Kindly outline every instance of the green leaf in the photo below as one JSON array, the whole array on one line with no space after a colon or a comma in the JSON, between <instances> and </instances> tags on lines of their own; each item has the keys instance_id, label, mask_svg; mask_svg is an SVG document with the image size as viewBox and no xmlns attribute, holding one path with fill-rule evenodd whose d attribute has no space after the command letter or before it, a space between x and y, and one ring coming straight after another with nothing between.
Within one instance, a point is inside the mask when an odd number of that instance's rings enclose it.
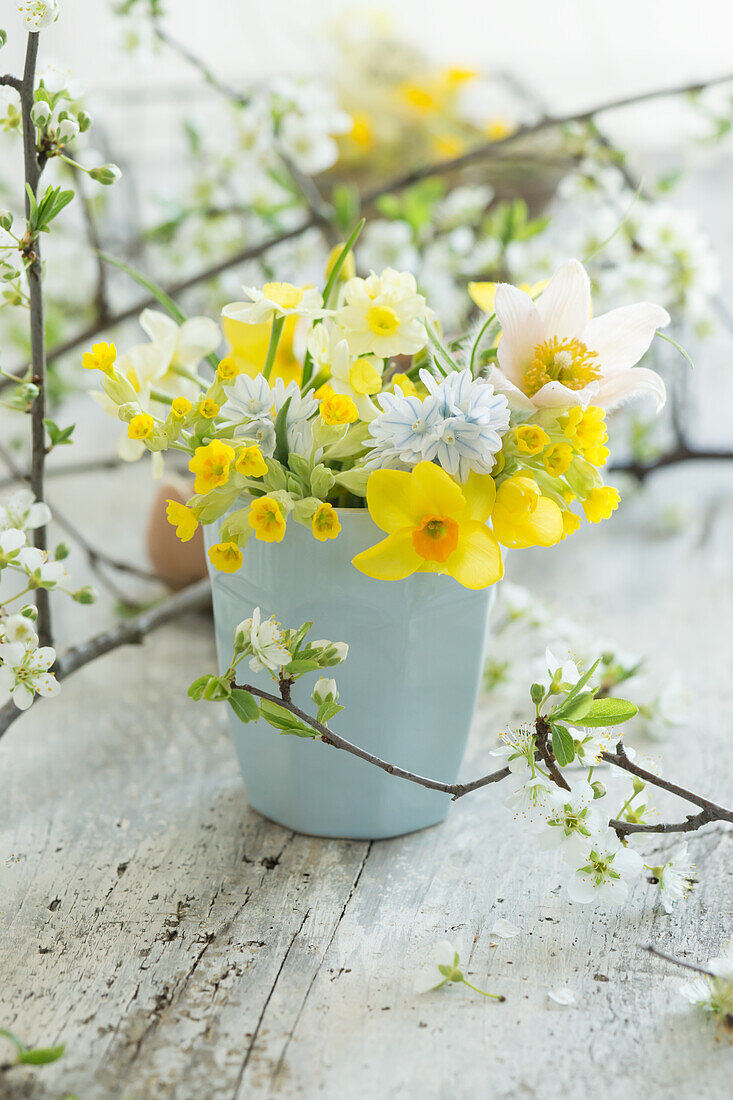
<instances>
[{"instance_id":1,"label":"green leaf","mask_svg":"<svg viewBox=\"0 0 733 1100\"><path fill-rule=\"evenodd\" d=\"M360 201L357 189L353 185L341 184L335 187L330 197L331 204L334 210L334 217L340 229L345 232L349 226L354 224L355 219L359 216Z\"/></svg>"},{"instance_id":2,"label":"green leaf","mask_svg":"<svg viewBox=\"0 0 733 1100\"><path fill-rule=\"evenodd\" d=\"M43 423L49 436L50 444L52 448L60 445L71 444L73 441L71 437L75 428L75 423L66 428L60 428L51 418L44 418Z\"/></svg>"},{"instance_id":3,"label":"green leaf","mask_svg":"<svg viewBox=\"0 0 733 1100\"><path fill-rule=\"evenodd\" d=\"M573 723L577 723L587 715L590 710L594 700L595 692L594 691L583 692L570 699L566 698L565 701L552 712L552 719L561 719Z\"/></svg>"},{"instance_id":4,"label":"green leaf","mask_svg":"<svg viewBox=\"0 0 733 1100\"><path fill-rule=\"evenodd\" d=\"M259 720L260 712L259 706L254 696L249 692L240 688L233 688L228 697L228 701L235 714L241 721L246 723Z\"/></svg>"},{"instance_id":5,"label":"green leaf","mask_svg":"<svg viewBox=\"0 0 733 1100\"><path fill-rule=\"evenodd\" d=\"M330 298L339 276L342 267L346 259L353 248L366 222L366 218L362 218L353 229L332 269L324 290L323 298L324 306L328 307Z\"/></svg>"},{"instance_id":6,"label":"green leaf","mask_svg":"<svg viewBox=\"0 0 733 1100\"><path fill-rule=\"evenodd\" d=\"M579 694L588 682L602 659L598 658L591 667L580 679L557 706L552 713L553 716Z\"/></svg>"},{"instance_id":7,"label":"green leaf","mask_svg":"<svg viewBox=\"0 0 733 1100\"><path fill-rule=\"evenodd\" d=\"M595 699L589 711L583 718L581 724L587 727L599 727L622 724L635 716L638 712L638 708L633 702L613 697Z\"/></svg>"},{"instance_id":8,"label":"green leaf","mask_svg":"<svg viewBox=\"0 0 733 1100\"><path fill-rule=\"evenodd\" d=\"M180 324L187 319L185 314L163 289L157 284L144 275L135 268L124 261L105 252L99 252L100 257L104 262L120 269L151 294L156 300L170 315L176 321Z\"/></svg>"},{"instance_id":9,"label":"green leaf","mask_svg":"<svg viewBox=\"0 0 733 1100\"><path fill-rule=\"evenodd\" d=\"M262 700L260 707L261 714L269 724L278 729L283 733L304 737L316 738L318 734L313 728L306 725L285 708L269 700Z\"/></svg>"},{"instance_id":10,"label":"green leaf","mask_svg":"<svg viewBox=\"0 0 733 1100\"><path fill-rule=\"evenodd\" d=\"M307 672L314 671L320 668L321 666L318 660L305 658L295 657L286 667L287 674L297 675L301 675Z\"/></svg>"},{"instance_id":11,"label":"green leaf","mask_svg":"<svg viewBox=\"0 0 733 1100\"><path fill-rule=\"evenodd\" d=\"M29 1049L20 1052L18 1056L18 1062L22 1064L33 1065L39 1065L48 1064L56 1061L62 1057L65 1051L65 1043L54 1047Z\"/></svg>"},{"instance_id":12,"label":"green leaf","mask_svg":"<svg viewBox=\"0 0 733 1100\"><path fill-rule=\"evenodd\" d=\"M8 1029L4 1028L0 1028L0 1036L3 1037L13 1044L20 1053L27 1049L25 1043L16 1035Z\"/></svg>"},{"instance_id":13,"label":"green leaf","mask_svg":"<svg viewBox=\"0 0 733 1100\"><path fill-rule=\"evenodd\" d=\"M321 463L315 466L310 477L310 485L312 494L324 501L335 484L335 476L332 470Z\"/></svg>"},{"instance_id":14,"label":"green leaf","mask_svg":"<svg viewBox=\"0 0 733 1100\"><path fill-rule=\"evenodd\" d=\"M560 725L552 725L552 749L558 764L564 767L573 761L575 754L575 749L573 739L569 731L564 727Z\"/></svg>"},{"instance_id":15,"label":"green leaf","mask_svg":"<svg viewBox=\"0 0 733 1100\"><path fill-rule=\"evenodd\" d=\"M211 677L210 675L204 675L195 680L189 687L187 693L189 697L197 701L201 700L205 689L208 684Z\"/></svg>"},{"instance_id":16,"label":"green leaf","mask_svg":"<svg viewBox=\"0 0 733 1100\"><path fill-rule=\"evenodd\" d=\"M292 394L286 400L281 407L277 415L275 422L276 452L275 452L277 460L284 466L287 466L288 454L287 429L287 414L292 398Z\"/></svg>"},{"instance_id":17,"label":"green leaf","mask_svg":"<svg viewBox=\"0 0 733 1100\"><path fill-rule=\"evenodd\" d=\"M660 331L655 334L673 346L688 363L694 371L695 365L690 355L677 341Z\"/></svg>"},{"instance_id":18,"label":"green leaf","mask_svg":"<svg viewBox=\"0 0 733 1100\"><path fill-rule=\"evenodd\" d=\"M328 701L321 704L318 709L317 716L319 722L326 724L337 714L345 708L335 701Z\"/></svg>"}]
</instances>

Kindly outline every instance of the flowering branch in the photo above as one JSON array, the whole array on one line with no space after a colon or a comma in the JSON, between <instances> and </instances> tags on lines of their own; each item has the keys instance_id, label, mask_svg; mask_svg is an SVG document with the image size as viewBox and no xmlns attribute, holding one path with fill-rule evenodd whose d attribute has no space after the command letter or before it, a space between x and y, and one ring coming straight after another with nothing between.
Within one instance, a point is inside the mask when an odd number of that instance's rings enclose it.
<instances>
[{"instance_id":1,"label":"flowering branch","mask_svg":"<svg viewBox=\"0 0 733 1100\"><path fill-rule=\"evenodd\" d=\"M60 681L100 657L124 645L141 644L148 634L169 622L190 612L203 610L209 606L211 598L210 584L207 578L195 583L137 615L70 648L58 659L54 672L56 679ZM21 712L11 702L0 708L0 739Z\"/></svg>"},{"instance_id":2,"label":"flowering branch","mask_svg":"<svg viewBox=\"0 0 733 1100\"><path fill-rule=\"evenodd\" d=\"M733 73L706 81L654 90L605 102L583 112L561 116L545 115L536 122L519 128L502 139L480 145L462 156L429 164L410 173L392 179L361 196L362 208L370 207L382 196L403 191L423 179L449 174L466 166L501 157L506 149L514 143L543 131L590 120L598 114L664 97L694 93L715 85L733 81ZM229 269L258 258L275 247L298 238L310 229L319 227L319 218L312 214L295 227L252 246L241 249L229 256L166 288L166 294L174 299L189 290L218 276ZM152 294L131 306L112 314L104 324L95 322L49 350L48 357L51 361L89 342L100 333L137 316L142 309L155 306L157 299Z\"/></svg>"}]
</instances>

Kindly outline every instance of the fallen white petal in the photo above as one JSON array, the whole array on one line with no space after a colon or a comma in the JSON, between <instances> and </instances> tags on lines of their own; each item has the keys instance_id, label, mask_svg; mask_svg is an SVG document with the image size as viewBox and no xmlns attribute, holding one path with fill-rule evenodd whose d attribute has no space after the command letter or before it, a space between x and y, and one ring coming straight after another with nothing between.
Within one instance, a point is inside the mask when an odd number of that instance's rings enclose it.
<instances>
[{"instance_id":1,"label":"fallen white petal","mask_svg":"<svg viewBox=\"0 0 733 1100\"><path fill-rule=\"evenodd\" d=\"M502 938L511 938L521 933L522 930L511 922L503 918L499 918L490 932Z\"/></svg>"},{"instance_id":2,"label":"fallen white petal","mask_svg":"<svg viewBox=\"0 0 733 1100\"><path fill-rule=\"evenodd\" d=\"M559 1005L568 1006L575 1003L576 998L574 993L567 985L554 990L548 991L548 998Z\"/></svg>"}]
</instances>

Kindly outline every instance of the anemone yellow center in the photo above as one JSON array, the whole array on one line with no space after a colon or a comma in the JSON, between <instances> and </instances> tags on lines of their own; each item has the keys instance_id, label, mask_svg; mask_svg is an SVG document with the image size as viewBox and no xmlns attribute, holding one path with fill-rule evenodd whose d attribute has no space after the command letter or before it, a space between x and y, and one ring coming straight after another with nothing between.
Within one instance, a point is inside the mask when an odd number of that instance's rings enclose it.
<instances>
[{"instance_id":1,"label":"anemone yellow center","mask_svg":"<svg viewBox=\"0 0 733 1100\"><path fill-rule=\"evenodd\" d=\"M412 531L412 544L417 554L424 559L430 561L445 562L452 552L457 548L459 528L458 524L453 518L427 515L422 520L419 526Z\"/></svg>"},{"instance_id":2,"label":"anemone yellow center","mask_svg":"<svg viewBox=\"0 0 733 1100\"><path fill-rule=\"evenodd\" d=\"M274 302L283 309L295 309L301 302L304 295L304 290L289 283L278 282L266 283L262 288L263 294L269 301Z\"/></svg>"},{"instance_id":3,"label":"anemone yellow center","mask_svg":"<svg viewBox=\"0 0 733 1100\"><path fill-rule=\"evenodd\" d=\"M400 324L400 320L396 313L390 307L374 305L368 310L366 316L367 323L374 334L380 336L389 336L396 332Z\"/></svg>"},{"instance_id":4,"label":"anemone yellow center","mask_svg":"<svg viewBox=\"0 0 733 1100\"><path fill-rule=\"evenodd\" d=\"M579 390L600 377L601 372L597 354L576 338L560 340L556 336L534 347L532 362L525 372L523 390L531 398L546 384L553 381L559 382L572 390Z\"/></svg>"}]
</instances>

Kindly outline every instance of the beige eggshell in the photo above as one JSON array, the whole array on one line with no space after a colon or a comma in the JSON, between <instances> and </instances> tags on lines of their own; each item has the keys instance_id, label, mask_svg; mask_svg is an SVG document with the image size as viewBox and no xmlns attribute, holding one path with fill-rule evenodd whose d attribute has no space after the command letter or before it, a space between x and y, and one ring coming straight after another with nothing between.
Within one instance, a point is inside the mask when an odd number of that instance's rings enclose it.
<instances>
[{"instance_id":1,"label":"beige eggshell","mask_svg":"<svg viewBox=\"0 0 733 1100\"><path fill-rule=\"evenodd\" d=\"M147 530L147 548L150 561L155 571L173 589L179 589L205 576L207 572L202 531L200 526L191 540L184 543L177 538L174 527L169 524L166 516L167 500L171 499L184 504L190 499L194 489L181 480L166 479L160 486L151 509Z\"/></svg>"}]
</instances>

